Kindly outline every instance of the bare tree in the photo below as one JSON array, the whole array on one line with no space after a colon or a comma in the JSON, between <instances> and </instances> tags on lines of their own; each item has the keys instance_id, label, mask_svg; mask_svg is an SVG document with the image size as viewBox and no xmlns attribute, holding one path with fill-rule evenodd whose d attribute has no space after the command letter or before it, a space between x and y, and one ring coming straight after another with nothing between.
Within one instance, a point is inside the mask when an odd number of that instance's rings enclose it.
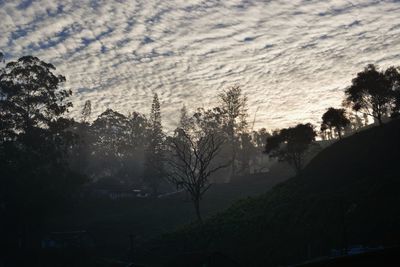
<instances>
[{"instance_id":1,"label":"bare tree","mask_svg":"<svg viewBox=\"0 0 400 267\"><path fill-rule=\"evenodd\" d=\"M198 221L202 224L202 218L200 212L200 202L203 196L211 185L209 179L210 175L221 169L229 166L230 162L225 164L217 165L214 161L226 139L218 133L212 132L205 132L201 130L195 131L178 128L175 137L171 138L170 145L172 156L167 159L167 177L169 181L177 186L177 188L182 188L190 194L195 210Z\"/></svg>"}]
</instances>

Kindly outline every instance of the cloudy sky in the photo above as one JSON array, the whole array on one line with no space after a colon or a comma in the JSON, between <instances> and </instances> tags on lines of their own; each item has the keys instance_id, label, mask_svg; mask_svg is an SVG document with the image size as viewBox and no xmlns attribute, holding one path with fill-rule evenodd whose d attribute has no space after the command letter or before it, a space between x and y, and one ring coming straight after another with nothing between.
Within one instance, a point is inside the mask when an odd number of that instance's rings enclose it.
<instances>
[{"instance_id":1,"label":"cloudy sky","mask_svg":"<svg viewBox=\"0 0 400 267\"><path fill-rule=\"evenodd\" d=\"M11 60L30 53L56 65L59 72L67 77L67 86L74 91L73 101L75 106L72 114L77 114L86 100L91 100L95 115L109 107L126 114L132 111L149 112L153 93L158 93L162 101L162 110L166 126L170 129L176 124L178 111L184 102L190 109L215 105L218 92L236 84L241 85L249 100L250 121L258 109L255 128L264 127L271 129L292 125L298 122L317 122L327 107L340 105L343 97L343 90L350 82L353 76L368 63L375 63L383 67L400 64L400 0L394 0L320 0L151 0L101 1L47 0L0 0L0 49Z\"/></svg>"}]
</instances>

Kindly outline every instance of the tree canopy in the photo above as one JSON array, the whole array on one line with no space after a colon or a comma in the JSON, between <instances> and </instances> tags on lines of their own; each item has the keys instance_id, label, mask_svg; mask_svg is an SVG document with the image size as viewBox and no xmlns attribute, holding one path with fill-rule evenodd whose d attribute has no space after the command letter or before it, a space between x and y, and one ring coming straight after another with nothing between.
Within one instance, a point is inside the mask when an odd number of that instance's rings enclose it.
<instances>
[{"instance_id":1,"label":"tree canopy","mask_svg":"<svg viewBox=\"0 0 400 267\"><path fill-rule=\"evenodd\" d=\"M200 201L211 185L209 179L211 175L221 169L230 165L230 161L225 161L225 163L219 164L216 158L221 152L226 139L218 130L203 128L200 119L192 120L187 114L186 110L182 108L181 115L180 125L175 131L174 137L168 139L168 143L170 150L170 157L166 158L167 168L166 172L168 180L179 188L182 188L190 194L195 210L198 221L202 223L202 218L200 212Z\"/></svg>"},{"instance_id":2,"label":"tree canopy","mask_svg":"<svg viewBox=\"0 0 400 267\"><path fill-rule=\"evenodd\" d=\"M329 129L332 135L333 127L341 140L342 137L342 133L345 127L349 125L351 121L347 118L345 109L336 109L332 107L331 107L323 114L322 118L321 131L325 131Z\"/></svg>"},{"instance_id":3,"label":"tree canopy","mask_svg":"<svg viewBox=\"0 0 400 267\"><path fill-rule=\"evenodd\" d=\"M398 89L398 85L400 80L399 70L393 67L381 72L375 65L370 64L352 80L352 85L345 90L346 97L345 101L354 111L359 111L375 118L381 126L383 122L382 118L388 115L388 113L394 109L395 99L395 93Z\"/></svg>"},{"instance_id":4,"label":"tree canopy","mask_svg":"<svg viewBox=\"0 0 400 267\"><path fill-rule=\"evenodd\" d=\"M304 165L305 158L305 154L316 137L316 133L313 127L310 123L305 124L299 124L294 127L286 128L274 133L271 137L268 138L266 143L265 152L278 159L287 161L288 163L292 165L297 173L300 173Z\"/></svg>"},{"instance_id":5,"label":"tree canopy","mask_svg":"<svg viewBox=\"0 0 400 267\"><path fill-rule=\"evenodd\" d=\"M55 67L51 64L42 61L35 57L29 56L25 56L16 61L7 63L0 75L0 84L2 101L0 101L0 118L8 123L9 130L12 128L14 133L23 132L27 132L34 127L47 128L52 120L59 117L65 113L72 104L68 99L72 94L71 90L61 88L62 83L65 82L65 76L53 74Z\"/></svg>"}]
</instances>

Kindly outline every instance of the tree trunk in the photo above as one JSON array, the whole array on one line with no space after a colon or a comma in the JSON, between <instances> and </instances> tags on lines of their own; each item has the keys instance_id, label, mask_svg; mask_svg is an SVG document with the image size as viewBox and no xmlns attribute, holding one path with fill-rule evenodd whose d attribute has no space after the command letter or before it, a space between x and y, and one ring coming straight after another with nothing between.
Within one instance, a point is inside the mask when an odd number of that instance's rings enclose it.
<instances>
[{"instance_id":1,"label":"tree trunk","mask_svg":"<svg viewBox=\"0 0 400 267\"><path fill-rule=\"evenodd\" d=\"M341 130L342 129L338 128L338 132L339 140L343 139L342 138L342 135Z\"/></svg>"},{"instance_id":2,"label":"tree trunk","mask_svg":"<svg viewBox=\"0 0 400 267\"><path fill-rule=\"evenodd\" d=\"M378 114L377 117L377 121L378 119L379 126L383 126L382 118L381 114Z\"/></svg>"},{"instance_id":3,"label":"tree trunk","mask_svg":"<svg viewBox=\"0 0 400 267\"><path fill-rule=\"evenodd\" d=\"M294 169L296 173L296 175L300 175L302 171L302 155L300 155L294 154L293 157L293 163Z\"/></svg>"},{"instance_id":4,"label":"tree trunk","mask_svg":"<svg viewBox=\"0 0 400 267\"><path fill-rule=\"evenodd\" d=\"M295 166L295 172L297 176L301 174L302 170L303 169L299 166Z\"/></svg>"},{"instance_id":5,"label":"tree trunk","mask_svg":"<svg viewBox=\"0 0 400 267\"><path fill-rule=\"evenodd\" d=\"M231 179L235 176L236 172L235 164L236 160L236 143L235 143L233 130L232 128L231 137L232 154L231 161L232 159L231 172Z\"/></svg>"},{"instance_id":6,"label":"tree trunk","mask_svg":"<svg viewBox=\"0 0 400 267\"><path fill-rule=\"evenodd\" d=\"M196 214L197 219L200 224L202 224L202 218L200 212L200 198L199 200L198 198L193 201L194 202L194 206Z\"/></svg>"},{"instance_id":7,"label":"tree trunk","mask_svg":"<svg viewBox=\"0 0 400 267\"><path fill-rule=\"evenodd\" d=\"M231 172L231 180L235 175L236 171L235 164L236 158L236 154L234 151L232 155Z\"/></svg>"},{"instance_id":8,"label":"tree trunk","mask_svg":"<svg viewBox=\"0 0 400 267\"><path fill-rule=\"evenodd\" d=\"M230 179L232 179L236 173L235 163L236 159L236 145L235 134L234 123L234 119L230 118L229 120L228 127L228 135L230 140L229 140L231 148L231 157L230 157L232 162L231 163L231 172Z\"/></svg>"}]
</instances>

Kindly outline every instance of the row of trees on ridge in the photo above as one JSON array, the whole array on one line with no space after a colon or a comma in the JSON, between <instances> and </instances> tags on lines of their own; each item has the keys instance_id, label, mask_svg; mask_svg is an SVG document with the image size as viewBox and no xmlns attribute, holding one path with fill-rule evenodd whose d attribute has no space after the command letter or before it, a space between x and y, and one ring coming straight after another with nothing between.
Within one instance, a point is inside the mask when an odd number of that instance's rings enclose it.
<instances>
[{"instance_id":1,"label":"row of trees on ridge","mask_svg":"<svg viewBox=\"0 0 400 267\"><path fill-rule=\"evenodd\" d=\"M113 180L126 186L145 186L151 190L152 195L157 196L161 186L174 185L187 191L193 202L198 220L201 221L200 200L216 178L228 173L228 177L249 174L253 160L266 152L271 156L288 162L299 174L304 167L307 153L315 142L317 132L312 124L306 123L268 133L264 128L254 132L248 122L247 97L239 86L230 87L218 95L219 104L211 109L199 108L191 115L185 106L181 109L178 127L170 136L163 131L160 101L155 93L149 116L133 111L127 115L108 108L92 121L91 102L86 101L79 118L75 120L65 117L73 103L69 101L72 91L64 88L65 76L55 74L55 67L32 56L25 56L16 61L9 62L0 69L0 166L2 172L2 182L7 190L0 191L0 199L3 206L2 212L12 221L29 222L41 212L52 209L44 209L42 204L53 205L84 184ZM321 136L342 137L351 123L350 110L372 117L382 126L385 117L398 115L400 107L400 79L399 68L391 67L382 72L373 65L369 65L354 78L350 87L345 90L344 108L329 108L322 117ZM18 229L25 228L17 224L13 224Z\"/></svg>"}]
</instances>

